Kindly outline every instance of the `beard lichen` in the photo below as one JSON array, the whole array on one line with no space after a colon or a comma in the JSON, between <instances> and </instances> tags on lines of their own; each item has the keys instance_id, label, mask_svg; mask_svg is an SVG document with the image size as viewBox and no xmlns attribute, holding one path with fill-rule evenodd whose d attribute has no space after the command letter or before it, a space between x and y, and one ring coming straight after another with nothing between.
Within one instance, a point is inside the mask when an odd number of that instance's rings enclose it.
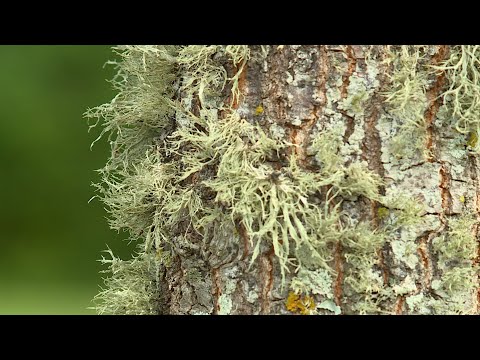
<instances>
[{"instance_id":1,"label":"beard lichen","mask_svg":"<svg viewBox=\"0 0 480 360\"><path fill-rule=\"evenodd\" d=\"M480 150L480 147L476 140L480 129L480 45L462 45L452 47L449 58L441 65L432 67L440 74L445 74L448 82L448 88L441 96L445 104L447 104L453 120L453 125L457 131L468 136L468 144L477 154Z\"/></svg>"},{"instance_id":2,"label":"beard lichen","mask_svg":"<svg viewBox=\"0 0 480 360\"><path fill-rule=\"evenodd\" d=\"M107 251L110 259L102 256L101 263L108 266L108 270L101 271L111 275L103 280L105 287L95 296L94 301L96 305L94 308L98 314L131 315L154 315L158 313L158 307L159 293L157 283L157 266L154 255L140 252L130 260L126 261L117 258L109 248Z\"/></svg>"},{"instance_id":3,"label":"beard lichen","mask_svg":"<svg viewBox=\"0 0 480 360\"><path fill-rule=\"evenodd\" d=\"M419 152L424 158L428 157L425 146L427 131L424 115L428 105L426 90L428 86L428 76L432 70L427 68L423 62L427 53L424 46L402 46L395 50L387 47L388 53L387 61L391 63L392 68L392 72L388 75L390 83L388 89L384 92L385 100L389 113L396 119L399 124L398 132L391 141L391 150L394 155L399 158L414 158Z\"/></svg>"},{"instance_id":4,"label":"beard lichen","mask_svg":"<svg viewBox=\"0 0 480 360\"><path fill-rule=\"evenodd\" d=\"M433 287L439 297L434 305L437 313L475 314L475 301L478 285L477 281L479 274L479 268L475 261L477 257L478 246L474 233L475 229L472 228L477 221L473 214L466 213L456 218L452 218L449 223L449 228L447 232L438 237L433 240L433 247L439 259L439 271L441 272L440 281L436 281Z\"/></svg>"},{"instance_id":5,"label":"beard lichen","mask_svg":"<svg viewBox=\"0 0 480 360\"><path fill-rule=\"evenodd\" d=\"M119 92L111 102L87 111L87 118L104 118L101 136L108 133L112 152L106 166L100 170L103 178L97 189L109 212L112 229L129 231L131 240L141 240L142 249L132 260L120 261L109 250L112 260L101 260L110 267L111 276L105 280L105 289L95 298L97 313L152 314L162 312L159 307L158 267L169 267L180 239L188 244L189 236L201 238L203 246L208 245L218 258L229 256L229 241L238 241L239 237L223 235L234 233L240 223L253 250L250 265L255 262L265 247L271 246L279 264L283 286L291 290L285 297L287 311L303 314L341 313L341 307L334 303L334 280L338 273L334 265L335 246L341 244L345 263L344 276L347 298L353 302L351 309L358 313L390 313L382 307L404 292L406 280L401 283L385 283L381 273L378 254L388 241L398 253L410 256L406 244L394 240L422 221L423 210L416 201L396 192L385 197L380 190L385 184L379 175L369 169L366 161L346 159L342 154L344 127L331 127L313 135L309 152L315 160L315 172L303 168L291 148L295 146L255 123L241 118L234 105L240 100L239 78L252 57L248 46L196 46L128 46L115 48L121 59L113 84ZM392 144L395 155L411 157L424 147L427 74L424 65L424 47L403 47L389 52L393 67L389 89L384 95L390 114L401 127ZM452 84L444 96L445 101L453 104L453 116L458 118L457 129L464 133L477 131L476 104L477 72L465 67L477 66L476 47L460 47L446 63L435 70L446 72ZM473 238L461 232L472 223L453 222L447 237L455 241L436 240L434 246L444 267L442 281L434 284L447 297L474 291L474 283L462 284L461 276L475 276L470 266L475 247ZM377 204L379 224L353 216L343 204L359 201ZM370 93L342 102L345 109L361 113ZM233 304L227 293L220 296L220 312L230 313ZM422 301L417 294L407 297L407 305L418 307ZM465 260L458 269L451 264L458 256ZM458 311L463 305L458 301L445 310ZM190 270L191 279L198 278L198 271ZM257 115L265 111L260 104L255 111ZM407 245L416 246L413 237ZM287 285L286 274L292 275Z\"/></svg>"},{"instance_id":6,"label":"beard lichen","mask_svg":"<svg viewBox=\"0 0 480 360\"><path fill-rule=\"evenodd\" d=\"M172 258L168 254L174 247L164 246L172 242L180 224L185 221L199 231L208 231L208 225L214 223L219 210L203 204L205 187L202 182L187 178L197 176L204 165L199 158L185 156L192 146L188 134L195 136L193 128L198 119L217 120L222 101L219 96L227 83L231 84L232 100L238 100L238 78L249 55L248 46L124 46L115 48L116 54L120 56L120 61L110 62L119 68L112 82L118 93L111 102L88 110L85 115L88 119L98 119L91 127L95 127L101 118L103 129L99 138L108 133L112 152L106 166L100 170L102 181L96 185L99 196L106 205L110 215L110 225L113 229L129 231L131 240L144 240L144 249L133 260L121 261L112 256L113 260L101 262L109 265L113 275L105 280L106 288L96 297L98 313L151 313L145 302L122 301L118 296L120 283L127 288L133 286L124 273L130 277L132 267L136 268L140 260L161 249L165 258ZM201 112L199 118L191 112L196 102L200 104ZM228 61L236 71L230 78L225 66ZM215 134L208 132L209 139L213 139ZM157 296L151 293L152 301ZM116 300L123 305L117 307ZM223 111L230 112L228 107Z\"/></svg>"}]
</instances>

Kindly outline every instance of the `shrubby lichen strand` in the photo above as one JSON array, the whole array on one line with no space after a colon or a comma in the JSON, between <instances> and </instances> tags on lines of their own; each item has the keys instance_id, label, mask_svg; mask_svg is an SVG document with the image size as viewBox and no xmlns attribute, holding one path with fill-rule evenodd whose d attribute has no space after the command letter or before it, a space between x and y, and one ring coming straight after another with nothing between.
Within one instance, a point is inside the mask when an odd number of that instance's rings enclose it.
<instances>
[{"instance_id":1,"label":"shrubby lichen strand","mask_svg":"<svg viewBox=\"0 0 480 360\"><path fill-rule=\"evenodd\" d=\"M211 121L221 107L216 98L228 81L232 83L232 101L238 98L238 74L249 55L249 48L245 46L126 46L115 48L121 58L121 62L113 62L119 69L112 82L118 93L111 102L87 111L86 117L97 119L103 118L103 130L100 136L108 133L112 148L111 156L104 168L100 170L103 177L102 182L96 186L110 213L110 226L117 230L129 230L132 239L144 239L146 255L154 243L159 250L166 243L172 241L172 230L182 219L191 218L190 222L201 227L217 209L202 209L201 187L183 180L203 166L197 160L192 158L190 173L186 174L189 157L183 157L183 167L176 162L176 155L182 156L186 150L176 148L175 141L168 137L178 128L174 138L182 135L182 126L192 131L193 118L188 116L192 109L192 101L199 100L202 111ZM229 57L235 66L241 66L230 79L226 70L214 57L223 61ZM107 280L107 288L102 293L101 299L107 300L109 291L114 293L114 282ZM102 313L113 307L98 305L97 310ZM131 262L116 262L120 268L129 266ZM196 220L196 215L201 208L204 216ZM175 99L179 93L182 100L179 104Z\"/></svg>"},{"instance_id":2,"label":"shrubby lichen strand","mask_svg":"<svg viewBox=\"0 0 480 360\"><path fill-rule=\"evenodd\" d=\"M480 46L476 45L463 45L452 47L450 55L444 63L439 66L434 66L434 69L440 73L445 73L449 84L448 88L442 95L444 103L449 105L454 122L455 129L463 134L470 134L469 144L477 153L480 149L475 139L480 129Z\"/></svg>"},{"instance_id":3,"label":"shrubby lichen strand","mask_svg":"<svg viewBox=\"0 0 480 360\"><path fill-rule=\"evenodd\" d=\"M136 255L133 259L126 261L116 258L110 249L107 249L110 259L102 257L101 263L108 266L108 270L102 271L111 275L104 280L105 288L102 288L101 292L95 296L94 301L96 305L95 309L100 314L135 315L153 315L158 313L158 304L159 294L157 284L157 277L156 270L157 266L154 255L141 252Z\"/></svg>"},{"instance_id":4,"label":"shrubby lichen strand","mask_svg":"<svg viewBox=\"0 0 480 360\"><path fill-rule=\"evenodd\" d=\"M101 136L108 132L112 147L112 153L104 172L112 172L121 167L128 167L144 156L145 152L153 143L154 138L162 133L158 130L167 128L172 125L171 118L174 111L170 105L171 99L174 95L176 78L174 70L177 48L173 46L125 46L114 48L121 60L110 63L118 67L118 71L111 82L118 93L111 102L86 111L86 117L93 119L103 119Z\"/></svg>"},{"instance_id":5,"label":"shrubby lichen strand","mask_svg":"<svg viewBox=\"0 0 480 360\"><path fill-rule=\"evenodd\" d=\"M428 155L425 145L426 137L426 123L424 118L424 114L428 105L426 91L428 84L428 78L429 70L421 62L426 56L424 47L420 46L401 46L399 50L394 50L387 47L389 51L387 61L391 62L393 68L392 72L389 76L390 85L388 89L384 94L385 98L385 102L388 106L390 114L399 120L399 128L397 134L393 138L391 142L391 149L393 154L398 157L402 157L413 158L418 152L424 156Z\"/></svg>"},{"instance_id":6,"label":"shrubby lichen strand","mask_svg":"<svg viewBox=\"0 0 480 360\"><path fill-rule=\"evenodd\" d=\"M478 285L478 278L479 272L478 265L473 262L477 256L477 242L473 232L472 226L477 222L473 214L466 213L457 218L451 218L448 231L433 240L433 247L439 258L439 271L441 271L440 281L435 287L436 292L440 295L441 299L449 299L447 300L437 301L436 307L438 312L445 313L475 314L475 301Z\"/></svg>"}]
</instances>

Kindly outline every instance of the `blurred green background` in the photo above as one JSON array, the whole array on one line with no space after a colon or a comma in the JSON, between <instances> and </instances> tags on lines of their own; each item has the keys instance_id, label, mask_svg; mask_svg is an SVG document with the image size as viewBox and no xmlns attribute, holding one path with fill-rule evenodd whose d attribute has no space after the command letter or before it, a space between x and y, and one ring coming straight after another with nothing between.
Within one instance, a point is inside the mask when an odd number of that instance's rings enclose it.
<instances>
[{"instance_id":1,"label":"blurred green background","mask_svg":"<svg viewBox=\"0 0 480 360\"><path fill-rule=\"evenodd\" d=\"M104 63L115 58L109 46L0 46L0 159L2 166L0 172L1 199L0 204L0 314L95 314L87 307L92 306L91 300L102 284L99 259L107 244L120 257L129 258L134 246L122 240L127 236L109 230L103 205L97 200L87 202L95 194L91 183L99 180L95 170L102 167L108 156L108 145L105 139L96 143L91 152L89 147L100 131L100 127L88 132L87 122L82 115L87 108L109 101L114 94L107 80L112 77L114 70L112 66L103 67Z\"/></svg>"}]
</instances>

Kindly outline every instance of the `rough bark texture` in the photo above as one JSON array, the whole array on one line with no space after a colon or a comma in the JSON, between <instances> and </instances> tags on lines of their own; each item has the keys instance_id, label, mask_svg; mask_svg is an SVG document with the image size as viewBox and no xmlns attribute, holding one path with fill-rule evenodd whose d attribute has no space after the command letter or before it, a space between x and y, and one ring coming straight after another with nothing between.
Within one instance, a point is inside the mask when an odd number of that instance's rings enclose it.
<instances>
[{"instance_id":1,"label":"rough bark texture","mask_svg":"<svg viewBox=\"0 0 480 360\"><path fill-rule=\"evenodd\" d=\"M377 249L367 253L342 237L325 245L330 254L327 259L330 281L326 289L315 290L315 284L320 287L326 285L313 277L322 267L309 266L300 278L296 265L288 264L288 270L282 278L280 261L272 241L260 241L258 256L252 261L255 244L241 216L230 216L230 207L215 198L215 192L201 195L203 202L218 203L228 220L206 233L193 230L186 218L178 222L170 233L171 241L161 249L169 252L169 262L157 263L158 314L331 314L335 313L412 314L479 313L477 221L480 217L480 191L478 155L468 147L468 135L454 130L453 117L441 94L450 86L447 71L434 73L428 65L441 65L451 56L452 46L404 47L360 46L250 46L250 58L236 64L220 59L230 78L237 73L239 97L233 101L231 108L242 119L261 128L273 139L284 141L288 145L264 161L272 170L272 182L279 181L276 177L287 168L289 159L294 156L300 169L306 173L320 173L325 162L311 146L315 138L333 129L340 129L341 143L337 150L344 168L356 163L365 163L365 177L374 174L381 180L374 197L362 190L350 196L339 194L328 207L332 209L338 204L338 211L347 215L349 220L340 219L339 230L366 224L372 236L384 236ZM394 86L394 73L409 65L396 62L402 51L422 53L413 68L417 72L409 80L422 76L421 96L405 101L405 108L422 105L423 119L400 144L400 151L393 147L404 129L405 120L392 102L385 101ZM417 202L423 209L412 224L389 226L400 217L396 212L406 200ZM217 165L208 165L184 179L182 184L199 184L216 176ZM449 243L473 242L477 258L470 253L459 259L450 257ZM334 185L327 184L308 196L308 202L323 207L326 194ZM214 97L225 105L232 102L232 81ZM194 96L191 105L192 113L200 116L203 102ZM301 280L304 292L292 285ZM179 100L186 95L179 90L175 96ZM387 197L398 205L385 205ZM297 246L289 234L290 248ZM217 113L220 120L225 114L222 110ZM407 85L408 75L400 89ZM358 265L368 259L368 265ZM310 285L304 285L309 275Z\"/></svg>"}]
</instances>

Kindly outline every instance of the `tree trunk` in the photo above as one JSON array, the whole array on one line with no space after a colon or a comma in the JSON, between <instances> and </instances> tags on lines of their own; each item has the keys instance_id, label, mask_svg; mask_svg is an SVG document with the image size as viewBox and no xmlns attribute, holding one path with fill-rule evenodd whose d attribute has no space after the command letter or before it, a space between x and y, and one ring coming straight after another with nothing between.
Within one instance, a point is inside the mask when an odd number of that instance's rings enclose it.
<instances>
[{"instance_id":1,"label":"tree trunk","mask_svg":"<svg viewBox=\"0 0 480 360\"><path fill-rule=\"evenodd\" d=\"M133 299L120 301L108 289L100 295L99 312L160 314L475 314L479 312L478 223L480 198L477 138L480 111L480 79L477 79L477 48L473 46L241 46L132 47L123 49L122 73L127 80L120 89L120 97L92 114L106 117L106 131L114 131L112 157L104 170L106 181L99 187L111 212L111 224L114 229L126 229L145 245L136 259L112 264L113 274L106 286L132 292L122 267L116 275L113 264L131 266L135 261L149 261L143 273L132 267L131 277L143 277L142 289L133 291ZM143 306L134 299L147 297Z\"/></svg>"}]
</instances>

